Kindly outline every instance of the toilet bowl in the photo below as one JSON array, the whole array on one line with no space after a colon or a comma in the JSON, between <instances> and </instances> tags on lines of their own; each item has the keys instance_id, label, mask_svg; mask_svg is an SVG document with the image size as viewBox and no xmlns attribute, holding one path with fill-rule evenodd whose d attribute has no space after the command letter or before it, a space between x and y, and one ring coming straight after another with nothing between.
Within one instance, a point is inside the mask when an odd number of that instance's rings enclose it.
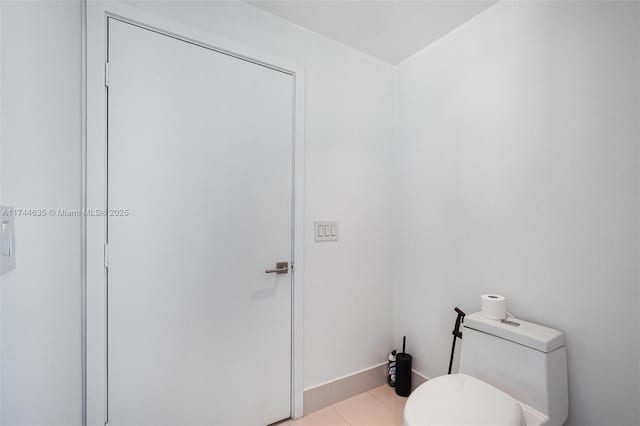
<instances>
[{"instance_id":1,"label":"toilet bowl","mask_svg":"<svg viewBox=\"0 0 640 426\"><path fill-rule=\"evenodd\" d=\"M522 407L516 400L504 392L473 377L463 374L453 374L438 377L423 384L414 391L406 403L403 420L404 426L449 425L501 426L525 426Z\"/></svg>"},{"instance_id":2,"label":"toilet bowl","mask_svg":"<svg viewBox=\"0 0 640 426\"><path fill-rule=\"evenodd\" d=\"M460 364L460 373L437 377L422 384L410 396L405 406L402 426L562 426L568 417L568 398L566 352L563 332L514 318L504 321L487 319L478 312L465 317Z\"/></svg>"}]
</instances>

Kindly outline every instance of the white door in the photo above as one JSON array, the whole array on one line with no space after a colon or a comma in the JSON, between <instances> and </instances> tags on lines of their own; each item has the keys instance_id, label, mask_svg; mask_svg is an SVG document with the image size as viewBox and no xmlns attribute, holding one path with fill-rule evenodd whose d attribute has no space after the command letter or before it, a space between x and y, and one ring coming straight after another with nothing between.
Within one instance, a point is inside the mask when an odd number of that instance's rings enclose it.
<instances>
[{"instance_id":1,"label":"white door","mask_svg":"<svg viewBox=\"0 0 640 426\"><path fill-rule=\"evenodd\" d=\"M108 206L116 216L108 217L108 418L111 425L266 425L290 416L291 380L291 273L265 273L279 262L290 262L292 250L292 206L294 78L288 74L188 42L111 18L108 24ZM128 209L128 217L119 215L118 209Z\"/></svg>"}]
</instances>

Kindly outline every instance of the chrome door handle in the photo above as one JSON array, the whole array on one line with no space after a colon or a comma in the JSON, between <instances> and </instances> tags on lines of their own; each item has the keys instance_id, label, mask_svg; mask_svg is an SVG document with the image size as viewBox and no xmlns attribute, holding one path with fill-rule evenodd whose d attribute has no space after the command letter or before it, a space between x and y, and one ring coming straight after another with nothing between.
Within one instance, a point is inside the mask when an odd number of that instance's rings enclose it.
<instances>
[{"instance_id":1,"label":"chrome door handle","mask_svg":"<svg viewBox=\"0 0 640 426\"><path fill-rule=\"evenodd\" d=\"M269 269L265 270L265 273L269 273L284 274L288 273L289 269L289 265L288 262L277 262L276 264L276 268L274 269Z\"/></svg>"}]
</instances>

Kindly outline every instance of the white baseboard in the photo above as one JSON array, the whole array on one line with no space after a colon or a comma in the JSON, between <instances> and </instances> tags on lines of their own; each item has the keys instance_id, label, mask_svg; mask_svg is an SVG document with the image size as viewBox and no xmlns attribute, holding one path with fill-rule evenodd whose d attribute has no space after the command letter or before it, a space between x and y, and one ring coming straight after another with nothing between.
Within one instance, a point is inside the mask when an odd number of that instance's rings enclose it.
<instances>
[{"instance_id":1,"label":"white baseboard","mask_svg":"<svg viewBox=\"0 0 640 426\"><path fill-rule=\"evenodd\" d=\"M303 411L304 415L308 414L348 398L367 391L387 383L387 363L385 362L368 368L312 387L304 390L304 407ZM412 370L412 390L428 380L427 376L415 370Z\"/></svg>"},{"instance_id":2,"label":"white baseboard","mask_svg":"<svg viewBox=\"0 0 640 426\"><path fill-rule=\"evenodd\" d=\"M414 369L412 369L412 391L419 386L425 382L429 380L429 378L423 374L419 372Z\"/></svg>"},{"instance_id":3,"label":"white baseboard","mask_svg":"<svg viewBox=\"0 0 640 426\"><path fill-rule=\"evenodd\" d=\"M341 401L350 397L367 391L387 383L387 362L385 362L368 368L336 379L304 390L304 415L328 406L336 402Z\"/></svg>"}]
</instances>

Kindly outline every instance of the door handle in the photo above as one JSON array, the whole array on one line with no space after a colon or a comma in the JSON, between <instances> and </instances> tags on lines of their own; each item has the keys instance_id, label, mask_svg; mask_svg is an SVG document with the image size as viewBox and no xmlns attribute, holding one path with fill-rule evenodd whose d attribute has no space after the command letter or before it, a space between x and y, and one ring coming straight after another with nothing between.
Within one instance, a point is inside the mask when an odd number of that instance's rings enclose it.
<instances>
[{"instance_id":1,"label":"door handle","mask_svg":"<svg viewBox=\"0 0 640 426\"><path fill-rule=\"evenodd\" d=\"M289 266L288 262L277 262L276 264L276 268L274 269L266 269L265 272L266 273L287 274L289 270Z\"/></svg>"}]
</instances>

